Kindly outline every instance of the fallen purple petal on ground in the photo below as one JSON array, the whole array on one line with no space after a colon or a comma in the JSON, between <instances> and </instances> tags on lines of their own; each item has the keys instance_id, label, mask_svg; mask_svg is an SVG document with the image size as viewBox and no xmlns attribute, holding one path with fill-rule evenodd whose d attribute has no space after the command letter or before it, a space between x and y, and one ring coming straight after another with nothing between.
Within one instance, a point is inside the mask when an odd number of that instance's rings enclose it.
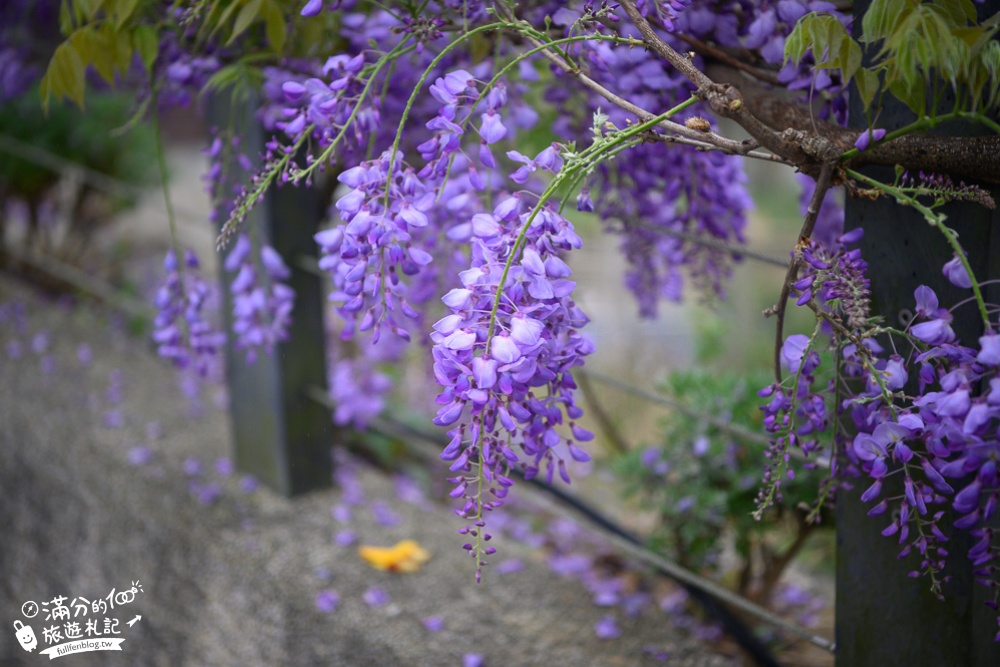
<instances>
[{"instance_id":1,"label":"fallen purple petal on ground","mask_svg":"<svg viewBox=\"0 0 1000 667\"><path fill-rule=\"evenodd\" d=\"M444 619L440 616L432 616L423 620L422 622L426 630L433 632L438 632L444 629Z\"/></svg>"},{"instance_id":2,"label":"fallen purple petal on ground","mask_svg":"<svg viewBox=\"0 0 1000 667\"><path fill-rule=\"evenodd\" d=\"M38 333L33 338L31 343L32 351L37 355L42 355L49 349L49 336L45 333Z\"/></svg>"},{"instance_id":3,"label":"fallen purple petal on ground","mask_svg":"<svg viewBox=\"0 0 1000 667\"><path fill-rule=\"evenodd\" d=\"M660 661L665 661L670 658L670 654L665 650L659 648L653 645L648 645L643 648L643 654L650 656L653 660Z\"/></svg>"},{"instance_id":4,"label":"fallen purple petal on ground","mask_svg":"<svg viewBox=\"0 0 1000 667\"><path fill-rule=\"evenodd\" d=\"M210 505L215 503L222 495L222 488L215 482L203 485L192 481L189 485L189 490L198 500L202 505Z\"/></svg>"},{"instance_id":5,"label":"fallen purple petal on ground","mask_svg":"<svg viewBox=\"0 0 1000 667\"><path fill-rule=\"evenodd\" d=\"M468 653L468 654L463 655L463 667L482 667L484 664L484 660L481 655L477 654Z\"/></svg>"},{"instance_id":6,"label":"fallen purple petal on ground","mask_svg":"<svg viewBox=\"0 0 1000 667\"><path fill-rule=\"evenodd\" d=\"M153 453L148 447L142 446L138 446L133 448L129 451L128 458L129 463L134 466L143 466L148 464L152 461Z\"/></svg>"},{"instance_id":7,"label":"fallen purple petal on ground","mask_svg":"<svg viewBox=\"0 0 1000 667\"><path fill-rule=\"evenodd\" d=\"M104 416L104 425L109 428L122 428L124 421L121 411L116 409L107 411Z\"/></svg>"},{"instance_id":8,"label":"fallen purple petal on ground","mask_svg":"<svg viewBox=\"0 0 1000 667\"><path fill-rule=\"evenodd\" d=\"M315 601L316 607L321 611L327 613L332 613L339 606L340 598L339 594L335 591L331 589L326 589L317 594Z\"/></svg>"},{"instance_id":9,"label":"fallen purple petal on ground","mask_svg":"<svg viewBox=\"0 0 1000 667\"><path fill-rule=\"evenodd\" d=\"M613 616L605 616L596 623L594 627L595 633L599 639L608 640L616 638L620 636L621 632Z\"/></svg>"},{"instance_id":10,"label":"fallen purple petal on ground","mask_svg":"<svg viewBox=\"0 0 1000 667\"><path fill-rule=\"evenodd\" d=\"M383 606L389 603L391 599L387 592L383 589L379 587L370 587L363 595L363 599L365 603L372 607Z\"/></svg>"},{"instance_id":11,"label":"fallen purple petal on ground","mask_svg":"<svg viewBox=\"0 0 1000 667\"><path fill-rule=\"evenodd\" d=\"M348 506L341 504L336 504L331 509L331 515L340 523L349 523L351 519L351 511Z\"/></svg>"},{"instance_id":12,"label":"fallen purple petal on ground","mask_svg":"<svg viewBox=\"0 0 1000 667\"><path fill-rule=\"evenodd\" d=\"M201 474L202 468L201 462L197 459L189 456L183 463L183 468L186 475L191 476L196 476Z\"/></svg>"},{"instance_id":13,"label":"fallen purple petal on ground","mask_svg":"<svg viewBox=\"0 0 1000 667\"><path fill-rule=\"evenodd\" d=\"M401 524L401 518L384 501L376 500L371 503L371 508L375 518L378 523L384 526L389 526Z\"/></svg>"},{"instance_id":14,"label":"fallen purple petal on ground","mask_svg":"<svg viewBox=\"0 0 1000 667\"><path fill-rule=\"evenodd\" d=\"M353 531L347 530L337 531L334 537L334 542L339 546L345 547L354 544L357 540L357 536Z\"/></svg>"},{"instance_id":15,"label":"fallen purple petal on ground","mask_svg":"<svg viewBox=\"0 0 1000 667\"><path fill-rule=\"evenodd\" d=\"M224 477L232 475L234 471L234 465L230 458L221 458L217 460L215 467L217 474Z\"/></svg>"}]
</instances>

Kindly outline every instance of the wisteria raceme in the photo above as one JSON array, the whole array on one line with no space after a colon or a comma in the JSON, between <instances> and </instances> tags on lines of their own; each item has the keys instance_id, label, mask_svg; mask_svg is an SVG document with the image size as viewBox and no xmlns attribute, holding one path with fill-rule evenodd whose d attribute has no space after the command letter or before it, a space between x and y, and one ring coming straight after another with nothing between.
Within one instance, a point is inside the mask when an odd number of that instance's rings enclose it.
<instances>
[{"instance_id":1,"label":"wisteria raceme","mask_svg":"<svg viewBox=\"0 0 1000 667\"><path fill-rule=\"evenodd\" d=\"M608 224L608 229L622 237L621 249L630 264L625 283L636 296L642 316L655 317L660 300L680 301L686 276L706 292L723 295L733 261L732 254L697 243L699 236L738 244L744 242L745 214L751 205L740 158L661 144L645 144L629 150L628 158L602 164L589 187L595 190L594 209ZM686 99L694 89L688 80L650 52L601 42L570 46L570 51L589 64L591 77L648 109L670 108ZM590 114L601 109L617 127L625 127L631 119L623 109L608 108L605 99L595 96L587 100L586 113L566 114L559 119L553 129L567 139L581 135L591 122ZM569 85L547 89L547 102L573 109ZM554 15L554 21L570 32L579 15L569 11ZM698 5L697 1L681 11L683 3L670 3L678 26ZM641 9L655 19L657 7L647 2ZM668 33L663 37L681 48ZM696 108L700 115L711 117L704 109ZM589 209L590 203L585 199L580 203Z\"/></svg>"},{"instance_id":2,"label":"wisteria raceme","mask_svg":"<svg viewBox=\"0 0 1000 667\"><path fill-rule=\"evenodd\" d=\"M441 406L434 422L445 427L461 422L449 432L451 440L440 457L451 462L455 487L452 496L466 499L460 515L471 524L463 531L476 539L465 546L477 561L477 575L494 549L483 544L491 538L484 530L486 514L502 504L512 483L508 469L521 464L529 478L543 471L550 482L556 470L568 482L565 457L583 461L590 457L573 442L593 437L574 423L582 414L573 397L575 385L570 371L594 350L592 343L577 331L589 320L570 297L575 283L568 279L572 273L559 254L582 246L572 224L548 206L529 212L521 197L511 196L501 201L491 214L479 214L472 219L472 266L461 274L462 287L453 289L442 299L452 312L434 325L434 373L443 389L436 402ZM564 412L572 438L561 434L558 427L564 424Z\"/></svg>"},{"instance_id":3,"label":"wisteria raceme","mask_svg":"<svg viewBox=\"0 0 1000 667\"><path fill-rule=\"evenodd\" d=\"M332 274L335 290L330 299L338 303L347 324L343 334L347 337L370 330L376 343L385 322L395 334L408 339L410 334L398 314L414 320L421 316L414 306L426 302L430 295L426 290L409 290L409 284L430 264L434 256L423 247L433 242L431 232L444 229L449 240L467 242L471 236L467 225L443 224L436 217L446 218L471 204L475 208L475 199L467 193L487 187L463 147L464 121L471 121L472 105L479 99L476 79L466 70L457 70L437 79L428 91L442 105L425 126L434 134L417 148L426 165L418 171L405 162L401 151L394 156L388 150L376 160L366 161L341 173L337 179L350 189L335 205L344 224L315 235L322 252L319 266ZM479 109L479 159L487 170L497 166L489 148L507 134L499 109L507 102L503 84L490 89ZM464 186L467 192L449 197L443 209L435 204L444 195L451 194L448 183Z\"/></svg>"},{"instance_id":4,"label":"wisteria raceme","mask_svg":"<svg viewBox=\"0 0 1000 667\"><path fill-rule=\"evenodd\" d=\"M896 538L902 547L901 557L916 551L921 565L910 574L930 576L934 592L940 596L940 584L949 577L942 573L950 529L969 530L975 541L967 556L974 563L977 581L996 590L996 570L992 565L1000 550L989 523L996 512L1000 482L996 472L1000 454L1000 376L1000 335L993 329L980 336L978 349L960 345L950 327L951 313L938 307L937 295L924 285L915 292L917 322L909 328L914 353L907 361L898 356L873 360L863 366L867 389L850 408L858 433L848 451L854 465L872 480L862 499L867 502L876 502L869 515L882 515L895 506L893 518L882 534ZM902 495L893 497L884 486L896 476L895 488L902 484ZM942 523L948 504L958 515L951 526ZM916 371L917 394L910 394L909 367ZM989 603L996 609L997 597Z\"/></svg>"},{"instance_id":5,"label":"wisteria raceme","mask_svg":"<svg viewBox=\"0 0 1000 667\"><path fill-rule=\"evenodd\" d=\"M192 368L203 377L208 376L219 362L218 353L225 340L225 335L217 330L206 320L204 311L211 294L210 289L198 272L199 264L194 252L186 250L183 266L179 263L173 250L169 250L164 261L165 278L157 292L154 303L157 309L152 336L161 356L170 360L180 368Z\"/></svg>"},{"instance_id":6,"label":"wisteria raceme","mask_svg":"<svg viewBox=\"0 0 1000 667\"><path fill-rule=\"evenodd\" d=\"M223 266L227 272L236 274L230 284L233 306L233 318L232 331L235 337L235 348L245 350L247 363L253 363L261 351L268 355L272 353L276 344L287 339L295 297L294 291L284 282L292 275L280 256L270 245L262 245L259 254L259 265L265 276L265 282L261 282L254 256L254 249L248 235L241 234L226 258Z\"/></svg>"}]
</instances>

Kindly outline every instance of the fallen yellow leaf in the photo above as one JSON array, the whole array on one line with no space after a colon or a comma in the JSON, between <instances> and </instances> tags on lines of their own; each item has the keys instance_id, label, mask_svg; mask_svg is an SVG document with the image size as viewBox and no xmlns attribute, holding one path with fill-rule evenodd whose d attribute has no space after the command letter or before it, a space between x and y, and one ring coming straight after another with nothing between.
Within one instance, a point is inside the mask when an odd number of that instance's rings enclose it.
<instances>
[{"instance_id":1,"label":"fallen yellow leaf","mask_svg":"<svg viewBox=\"0 0 1000 667\"><path fill-rule=\"evenodd\" d=\"M359 546L358 554L375 569L409 573L417 571L426 562L430 559L430 553L424 549L415 540L404 540L391 547Z\"/></svg>"}]
</instances>

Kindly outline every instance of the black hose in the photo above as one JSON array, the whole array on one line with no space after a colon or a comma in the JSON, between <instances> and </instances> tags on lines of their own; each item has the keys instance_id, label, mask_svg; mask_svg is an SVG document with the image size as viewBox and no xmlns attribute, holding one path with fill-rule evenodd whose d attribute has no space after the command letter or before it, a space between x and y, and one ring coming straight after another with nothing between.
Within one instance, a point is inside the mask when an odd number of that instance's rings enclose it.
<instances>
[{"instance_id":1,"label":"black hose","mask_svg":"<svg viewBox=\"0 0 1000 667\"><path fill-rule=\"evenodd\" d=\"M695 584L679 580L665 569L652 565L659 573L666 576L684 588L687 592L705 611L709 616L717 620L723 628L754 661L760 667L781 667L769 649L737 615L713 596L710 592ZM612 520L587 503L557 487L549 485L536 478L526 479L520 470L512 469L513 473L537 489L549 495L562 504L571 508L595 525L639 547L644 547L643 542ZM439 438L411 425L400 422L390 417L383 417L379 420L430 443L438 444Z\"/></svg>"}]
</instances>

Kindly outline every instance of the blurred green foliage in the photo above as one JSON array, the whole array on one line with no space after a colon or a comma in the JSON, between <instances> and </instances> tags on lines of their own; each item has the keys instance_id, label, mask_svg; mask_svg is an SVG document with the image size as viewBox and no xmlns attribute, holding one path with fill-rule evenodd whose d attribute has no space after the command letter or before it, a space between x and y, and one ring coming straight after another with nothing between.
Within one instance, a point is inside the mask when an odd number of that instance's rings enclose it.
<instances>
[{"instance_id":1,"label":"blurred green foliage","mask_svg":"<svg viewBox=\"0 0 1000 667\"><path fill-rule=\"evenodd\" d=\"M786 566L797 554L816 525L807 523L805 508L816 502L816 490L827 476L823 469L803 470L800 464L795 478L782 481L783 504L771 510L761 522L752 518L766 450L758 390L774 381L768 370L759 369L736 372L711 363L712 358L720 356L722 332L719 327L709 327L698 336L700 363L694 369L672 372L659 390L680 406L662 420L658 444L626 453L615 462L616 470L626 486L626 496L654 515L656 528L649 537L649 546L689 568L729 581L742 594L768 599ZM831 518L823 514L824 526Z\"/></svg>"},{"instance_id":2,"label":"blurred green foliage","mask_svg":"<svg viewBox=\"0 0 1000 667\"><path fill-rule=\"evenodd\" d=\"M46 114L39 101L39 92L36 88L0 106L0 133L20 140L57 157L132 185L146 185L155 182L157 171L155 167L155 143L152 128L146 124L138 124L125 134L119 135L114 131L128 122L133 110L133 99L127 95L109 94L93 94L87 112L65 105L53 105ZM0 163L0 197L19 198L34 203L47 196L64 175L34 161L6 153Z\"/></svg>"}]
</instances>

